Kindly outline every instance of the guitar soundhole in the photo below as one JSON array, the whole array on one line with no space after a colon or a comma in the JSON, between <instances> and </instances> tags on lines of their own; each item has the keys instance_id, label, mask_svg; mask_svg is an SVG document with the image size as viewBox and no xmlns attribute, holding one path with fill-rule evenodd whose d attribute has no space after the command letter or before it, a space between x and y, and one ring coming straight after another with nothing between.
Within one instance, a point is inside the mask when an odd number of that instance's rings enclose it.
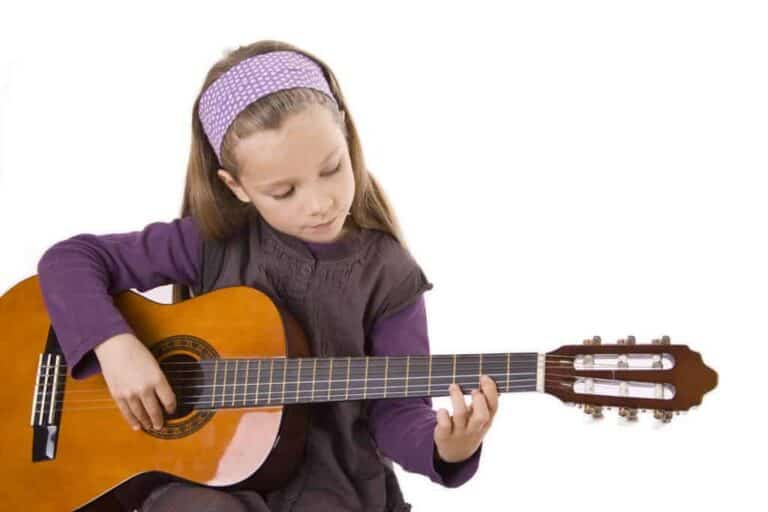
<instances>
[{"instance_id":1,"label":"guitar soundhole","mask_svg":"<svg viewBox=\"0 0 768 512\"><path fill-rule=\"evenodd\" d=\"M217 359L218 355L213 347L202 339L187 335L178 335L161 340L151 347L153 354L158 360L163 371L176 396L176 410L171 414L165 414L164 427L160 431L148 430L147 434L164 439L175 439L189 436L204 426L214 416L214 411L200 408L202 397L206 392L206 376L201 361Z\"/></svg>"},{"instance_id":2,"label":"guitar soundhole","mask_svg":"<svg viewBox=\"0 0 768 512\"><path fill-rule=\"evenodd\" d=\"M200 366L195 359L187 355L180 354L170 356L163 360L162 364L164 368L170 384L176 394L177 406L174 413L165 415L167 420L175 420L186 417L194 411L193 405L199 401L202 391L206 387L202 385L205 381L203 372Z\"/></svg>"}]
</instances>

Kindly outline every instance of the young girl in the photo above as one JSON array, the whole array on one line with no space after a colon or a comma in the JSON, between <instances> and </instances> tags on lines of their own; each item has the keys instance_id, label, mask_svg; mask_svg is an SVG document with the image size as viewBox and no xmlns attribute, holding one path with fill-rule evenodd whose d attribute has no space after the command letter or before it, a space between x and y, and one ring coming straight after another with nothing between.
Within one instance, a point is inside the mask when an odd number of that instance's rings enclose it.
<instances>
[{"instance_id":1,"label":"young girl","mask_svg":"<svg viewBox=\"0 0 768 512\"><path fill-rule=\"evenodd\" d=\"M175 395L155 359L115 307L110 296L132 288L142 291L173 283L174 303L225 286L245 285L259 288L303 323L314 357L429 354L423 291L433 288L403 242L393 211L365 164L358 136L333 73L321 60L284 42L263 41L232 51L209 71L193 109L191 149L181 217L168 223L155 222L136 232L98 236L83 233L53 245L42 257L37 268L46 306L74 379L101 372L117 405L129 425L136 430L162 428L163 414L175 411ZM302 467L284 487L265 494L244 490L232 492L176 482L157 487L141 505L141 511L196 510L200 511L283 510L400 511L412 508L403 498L390 461L446 487L457 487L472 477L478 466L483 439L499 406L494 380L483 374L468 407L459 386L449 386L454 415L441 408L435 415L430 397L314 403Z\"/></svg>"}]
</instances>

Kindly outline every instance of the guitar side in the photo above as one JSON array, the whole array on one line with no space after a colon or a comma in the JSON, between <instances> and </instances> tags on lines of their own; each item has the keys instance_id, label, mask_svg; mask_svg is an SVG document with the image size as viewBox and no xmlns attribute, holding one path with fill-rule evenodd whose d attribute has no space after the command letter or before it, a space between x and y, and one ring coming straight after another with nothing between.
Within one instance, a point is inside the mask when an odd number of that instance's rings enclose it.
<instances>
[{"instance_id":1,"label":"guitar side","mask_svg":"<svg viewBox=\"0 0 768 512\"><path fill-rule=\"evenodd\" d=\"M4 371L7 381L0 392L5 413L0 428L4 458L0 476L5 483L0 494L0 504L9 508L31 507L41 511L69 510L97 503L94 499L116 488L123 498L137 505L158 482L177 479L218 487L244 487L265 491L279 486L292 475L301 459L308 419L307 411L302 405L206 411L177 408L178 414L168 419L159 433L132 430L117 409L101 374L78 380L62 376L64 393L55 433L45 442L50 458L33 462L33 444L40 445L41 428L37 428L37 441L31 423L46 423L51 412L38 401L36 414L32 417L32 401L37 379L38 361L52 330L40 289L37 275L18 284L0 298L0 329L5 357ZM160 360L273 357L300 357L309 355L306 340L298 324L286 312L279 310L265 294L248 287L223 288L174 305L155 303L129 290L115 297L115 303L136 334Z\"/></svg>"}]
</instances>

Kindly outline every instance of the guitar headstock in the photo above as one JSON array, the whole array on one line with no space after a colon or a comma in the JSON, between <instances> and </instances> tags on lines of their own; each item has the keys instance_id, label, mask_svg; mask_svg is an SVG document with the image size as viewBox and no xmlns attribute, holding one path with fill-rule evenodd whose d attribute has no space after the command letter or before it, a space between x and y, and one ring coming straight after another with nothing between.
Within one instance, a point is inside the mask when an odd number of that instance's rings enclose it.
<instances>
[{"instance_id":1,"label":"guitar headstock","mask_svg":"<svg viewBox=\"0 0 768 512\"><path fill-rule=\"evenodd\" d=\"M665 423L670 421L672 416L700 404L704 394L716 387L718 378L717 373L703 363L701 356L698 352L691 351L687 345L672 345L668 336L655 339L649 344L636 344L634 336L619 339L616 344L602 344L599 335L584 341L582 345L566 345L546 354L545 379L545 391L569 404L577 404L595 418L601 418L603 408L617 407L619 415L630 421L636 420L638 411L644 412L653 410L655 418Z\"/></svg>"}]
</instances>

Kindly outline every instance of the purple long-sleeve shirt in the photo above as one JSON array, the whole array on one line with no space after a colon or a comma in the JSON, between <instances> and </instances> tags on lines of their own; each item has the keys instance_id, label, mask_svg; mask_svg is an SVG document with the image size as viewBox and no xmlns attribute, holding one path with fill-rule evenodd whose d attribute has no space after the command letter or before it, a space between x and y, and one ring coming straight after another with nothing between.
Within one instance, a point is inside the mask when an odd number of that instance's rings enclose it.
<instances>
[{"instance_id":1,"label":"purple long-sleeve shirt","mask_svg":"<svg viewBox=\"0 0 768 512\"><path fill-rule=\"evenodd\" d=\"M141 231L104 235L81 234L55 244L47 250L38 263L38 274L45 304L73 378L85 378L101 370L92 348L118 334L134 332L112 301L112 295L133 288L143 292L159 286L175 283L190 285L197 279L201 265L201 236L193 217L184 217L167 223L157 222L149 224ZM371 400L369 415L371 432L381 452L409 471L419 473L446 487L458 487L470 479L478 468L482 444L468 460L457 463L447 463L437 458L433 435L437 419L430 397ZM424 298L421 294L416 302L374 324L371 336L371 355L429 355L429 346ZM333 249L334 243L318 243L304 242L313 254Z\"/></svg>"}]
</instances>

